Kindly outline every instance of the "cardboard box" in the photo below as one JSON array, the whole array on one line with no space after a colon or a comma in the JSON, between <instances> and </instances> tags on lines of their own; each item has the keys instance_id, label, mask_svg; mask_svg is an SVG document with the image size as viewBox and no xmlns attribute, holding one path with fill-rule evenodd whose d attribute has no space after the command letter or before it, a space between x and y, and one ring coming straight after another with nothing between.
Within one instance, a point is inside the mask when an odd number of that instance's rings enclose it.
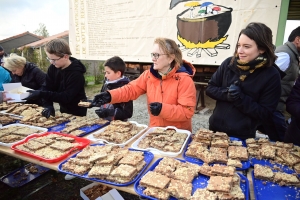
<instances>
[{"instance_id":1,"label":"cardboard box","mask_svg":"<svg viewBox=\"0 0 300 200\"><path fill-rule=\"evenodd\" d=\"M4 91L7 91L6 96L7 98L11 98L14 99L7 102L23 102L26 100L21 100L29 96L30 93L25 91L30 90L32 89L25 87L20 84L22 83L6 83L4 84L3 85Z\"/></svg>"},{"instance_id":2,"label":"cardboard box","mask_svg":"<svg viewBox=\"0 0 300 200\"><path fill-rule=\"evenodd\" d=\"M124 200L124 199L119 193L116 189L113 189L111 190L107 193L99 198L99 199L97 197L97 200L120 200Z\"/></svg>"},{"instance_id":3,"label":"cardboard box","mask_svg":"<svg viewBox=\"0 0 300 200\"><path fill-rule=\"evenodd\" d=\"M119 193L116 189L113 189L111 190L107 193L103 195L100 197L96 198L96 200L124 200L124 199ZM93 182L95 183L92 183L80 189L80 196L85 200L90 200L84 193L84 191L90 188L91 188L96 185L101 184L99 183Z\"/></svg>"}]
</instances>

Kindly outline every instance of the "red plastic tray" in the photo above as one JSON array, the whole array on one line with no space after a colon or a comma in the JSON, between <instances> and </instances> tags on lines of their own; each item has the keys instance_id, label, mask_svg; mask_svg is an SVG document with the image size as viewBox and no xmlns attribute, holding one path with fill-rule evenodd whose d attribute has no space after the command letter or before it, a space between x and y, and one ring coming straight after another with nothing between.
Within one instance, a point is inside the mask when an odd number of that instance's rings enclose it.
<instances>
[{"instance_id":1,"label":"red plastic tray","mask_svg":"<svg viewBox=\"0 0 300 200\"><path fill-rule=\"evenodd\" d=\"M66 158L71 154L72 154L77 151L82 149L88 145L89 145L90 142L91 141L85 138L81 138L74 136L71 135L54 132L49 132L42 134L38 135L37 133L35 136L35 134L28 137L23 141L21 142L19 142L11 146L11 149L18 153L20 153L30 157L32 157L41 161L44 161L49 163L53 163L58 162ZM76 143L79 143L79 145L75 147L74 147L61 156L53 159L49 159L36 155L32 153L26 152L16 148L16 147L25 143L29 140L33 138L36 138L46 136L50 134L55 134L67 137L74 138Z\"/></svg>"}]
</instances>

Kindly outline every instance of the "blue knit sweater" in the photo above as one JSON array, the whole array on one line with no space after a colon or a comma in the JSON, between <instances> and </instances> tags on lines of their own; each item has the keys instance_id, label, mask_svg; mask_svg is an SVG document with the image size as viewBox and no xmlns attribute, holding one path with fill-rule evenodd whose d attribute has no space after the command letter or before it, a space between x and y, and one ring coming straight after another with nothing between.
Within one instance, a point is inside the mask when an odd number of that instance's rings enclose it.
<instances>
[{"instance_id":1,"label":"blue knit sweater","mask_svg":"<svg viewBox=\"0 0 300 200\"><path fill-rule=\"evenodd\" d=\"M11 79L9 72L6 70L1 66L0 67L0 91L1 91L5 90L3 89L3 85L1 84L6 83L10 83Z\"/></svg>"}]
</instances>

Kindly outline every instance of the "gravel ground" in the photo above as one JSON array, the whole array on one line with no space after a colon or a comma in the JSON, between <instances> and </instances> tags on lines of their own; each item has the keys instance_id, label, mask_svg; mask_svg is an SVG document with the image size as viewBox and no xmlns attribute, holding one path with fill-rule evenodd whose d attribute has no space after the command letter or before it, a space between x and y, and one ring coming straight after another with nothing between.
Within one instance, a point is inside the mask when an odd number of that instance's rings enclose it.
<instances>
[{"instance_id":1,"label":"gravel ground","mask_svg":"<svg viewBox=\"0 0 300 200\"><path fill-rule=\"evenodd\" d=\"M201 111L194 115L192 119L192 123L193 133L194 133L201 128L208 128L208 120L210 116L215 105L215 101L210 98L207 96L205 96L205 101L206 109ZM133 106L134 110L132 119L131 117L130 119L131 121L135 121L141 124L145 124L148 125L149 119L149 115L147 110L146 95L141 95L138 99L133 101ZM92 109L88 109L88 113L87 115L91 117L97 117L97 116L94 111L98 108L90 108Z\"/></svg>"}]
</instances>

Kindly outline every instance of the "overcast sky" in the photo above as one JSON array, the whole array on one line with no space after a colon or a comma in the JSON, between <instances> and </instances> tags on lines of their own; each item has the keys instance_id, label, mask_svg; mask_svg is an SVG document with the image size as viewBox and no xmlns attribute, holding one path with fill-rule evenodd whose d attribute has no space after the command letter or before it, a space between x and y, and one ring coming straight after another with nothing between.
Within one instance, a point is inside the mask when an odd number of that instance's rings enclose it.
<instances>
[{"instance_id":1,"label":"overcast sky","mask_svg":"<svg viewBox=\"0 0 300 200\"><path fill-rule=\"evenodd\" d=\"M50 36L60 33L64 31L69 30L69 0L0 0L1 10L1 21L0 36L0 40L28 31L32 33L39 28L39 23L45 24Z\"/></svg>"},{"instance_id":2,"label":"overcast sky","mask_svg":"<svg viewBox=\"0 0 300 200\"><path fill-rule=\"evenodd\" d=\"M64 31L69 30L69 0L0 0L1 6L1 21L0 36L0 40L28 31L32 33L39 28L39 23L45 24L50 36L60 33ZM284 42L286 42L289 35L292 30L300 25L300 21L291 20L287 21L287 25L285 31Z\"/></svg>"}]
</instances>

